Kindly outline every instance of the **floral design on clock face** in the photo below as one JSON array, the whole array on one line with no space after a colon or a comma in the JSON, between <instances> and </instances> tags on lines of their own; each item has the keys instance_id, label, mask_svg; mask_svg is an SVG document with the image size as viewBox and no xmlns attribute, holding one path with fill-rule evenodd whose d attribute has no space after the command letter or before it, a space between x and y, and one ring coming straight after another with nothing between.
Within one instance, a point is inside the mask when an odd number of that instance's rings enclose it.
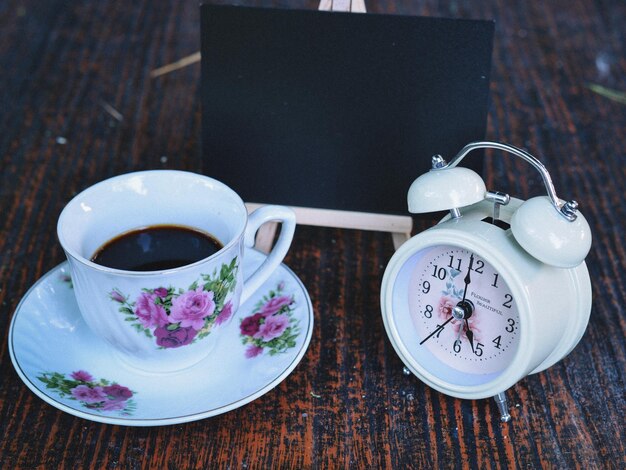
<instances>
[{"instance_id":1,"label":"floral design on clock face","mask_svg":"<svg viewBox=\"0 0 626 470\"><path fill-rule=\"evenodd\" d=\"M506 282L490 263L466 249L450 246L439 246L424 250L417 261L412 273L409 286L409 309L420 347L426 348L437 358L452 368L462 372L477 374L489 374L501 371L511 363L519 342L519 315L516 302Z\"/></svg>"}]
</instances>

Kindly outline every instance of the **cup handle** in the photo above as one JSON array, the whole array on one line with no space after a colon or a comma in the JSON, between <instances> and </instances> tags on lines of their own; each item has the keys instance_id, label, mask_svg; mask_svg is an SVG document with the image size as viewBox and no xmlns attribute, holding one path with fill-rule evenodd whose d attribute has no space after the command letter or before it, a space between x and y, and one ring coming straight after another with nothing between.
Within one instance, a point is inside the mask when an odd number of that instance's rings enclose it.
<instances>
[{"instance_id":1,"label":"cup handle","mask_svg":"<svg viewBox=\"0 0 626 470\"><path fill-rule=\"evenodd\" d=\"M282 223L280 233L277 241L265 260L256 271L249 276L244 282L241 298L241 303L245 302L269 277L281 263L287 253L292 241L296 224L296 219L295 214L292 209L283 206L268 205L259 208L249 215L248 222L245 232L244 239L244 243L245 247L250 248L254 247L256 233L260 227L265 223L274 221Z\"/></svg>"}]
</instances>

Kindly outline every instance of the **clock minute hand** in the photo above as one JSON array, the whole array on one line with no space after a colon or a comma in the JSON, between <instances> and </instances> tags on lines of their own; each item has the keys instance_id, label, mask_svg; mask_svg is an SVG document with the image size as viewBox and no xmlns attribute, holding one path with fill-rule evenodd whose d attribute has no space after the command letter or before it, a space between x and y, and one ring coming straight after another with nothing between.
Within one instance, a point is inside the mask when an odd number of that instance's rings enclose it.
<instances>
[{"instance_id":1,"label":"clock minute hand","mask_svg":"<svg viewBox=\"0 0 626 470\"><path fill-rule=\"evenodd\" d=\"M472 253L470 256L469 267L466 275L464 279L465 287L464 289L462 301L465 301L468 288L469 284L470 284L471 280L470 274L472 270L474 260L474 256Z\"/></svg>"}]
</instances>

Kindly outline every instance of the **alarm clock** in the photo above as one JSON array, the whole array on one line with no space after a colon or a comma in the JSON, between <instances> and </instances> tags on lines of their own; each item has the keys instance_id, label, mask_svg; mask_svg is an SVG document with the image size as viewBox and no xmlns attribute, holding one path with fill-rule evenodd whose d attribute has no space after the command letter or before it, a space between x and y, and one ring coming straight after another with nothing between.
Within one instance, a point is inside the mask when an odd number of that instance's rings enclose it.
<instances>
[{"instance_id":1,"label":"alarm clock","mask_svg":"<svg viewBox=\"0 0 626 470\"><path fill-rule=\"evenodd\" d=\"M494 142L474 142L466 146L448 163L439 155L432 157L432 169L415 180L408 190L408 208L411 213L425 213L445 210L450 212L434 226L414 236L402 245L392 257L385 271L381 288L381 307L385 329L395 350L409 371L431 387L450 396L466 399L496 398L503 422L510 419L505 391L527 375L545 370L567 355L581 339L589 320L592 299L590 278L584 260L591 247L591 232L575 201L563 201L557 197L550 175L542 163L526 151L507 144ZM541 175L548 194L523 201L502 192L487 190L481 177L470 169L457 166L472 150L491 147L521 158L532 165Z\"/></svg>"}]
</instances>

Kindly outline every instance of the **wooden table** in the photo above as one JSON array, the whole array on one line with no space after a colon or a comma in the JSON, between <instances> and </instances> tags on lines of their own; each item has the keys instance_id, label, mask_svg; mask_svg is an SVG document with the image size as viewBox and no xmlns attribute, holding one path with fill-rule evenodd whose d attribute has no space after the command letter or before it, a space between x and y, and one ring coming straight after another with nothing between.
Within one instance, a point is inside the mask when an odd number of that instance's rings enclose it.
<instances>
[{"instance_id":1,"label":"wooden table","mask_svg":"<svg viewBox=\"0 0 626 470\"><path fill-rule=\"evenodd\" d=\"M625 95L610 97L607 89L624 91L626 3L618 1L441 2L404 0L367 2L368 12L489 19L497 20L487 138L526 147L542 158L562 195L579 200L594 233L594 244L587 260L594 288L594 303L590 325L579 346L564 360L544 373L528 377L509 391L513 420L501 425L494 400L462 401L438 394L402 371L402 365L384 332L379 307L379 289L383 270L393 251L389 234L299 226L287 263L309 288L317 323L308 352L294 372L274 390L240 409L212 418L181 425L138 428L100 424L70 416L45 403L28 390L15 373L6 347L9 322L21 297L34 282L64 259L54 231L59 211L74 193L108 176L139 169L172 168L200 171L199 146L200 112L198 63L153 79L149 72L199 50L198 1L142 0L136 2L4 0L0 5L0 301L3 309L0 318L0 467L191 468L625 468L624 398L626 273L625 230ZM486 154L486 185L524 198L541 193L541 183L527 164ZM274 2L277 6L316 8L318 1ZM270 6L272 2L238 2ZM431 223L419 222L418 231Z\"/></svg>"}]
</instances>

